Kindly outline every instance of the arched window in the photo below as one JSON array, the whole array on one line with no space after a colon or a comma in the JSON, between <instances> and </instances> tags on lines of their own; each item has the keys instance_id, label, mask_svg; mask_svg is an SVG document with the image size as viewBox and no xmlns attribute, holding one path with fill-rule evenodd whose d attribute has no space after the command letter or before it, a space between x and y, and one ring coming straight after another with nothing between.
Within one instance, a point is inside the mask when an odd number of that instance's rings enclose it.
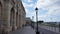
<instances>
[{"instance_id":1,"label":"arched window","mask_svg":"<svg viewBox=\"0 0 60 34\"><path fill-rule=\"evenodd\" d=\"M16 26L18 26L18 12L16 12Z\"/></svg>"},{"instance_id":2,"label":"arched window","mask_svg":"<svg viewBox=\"0 0 60 34\"><path fill-rule=\"evenodd\" d=\"M14 22L14 15L15 13L14 8L12 8L10 14L10 26L13 26Z\"/></svg>"}]
</instances>

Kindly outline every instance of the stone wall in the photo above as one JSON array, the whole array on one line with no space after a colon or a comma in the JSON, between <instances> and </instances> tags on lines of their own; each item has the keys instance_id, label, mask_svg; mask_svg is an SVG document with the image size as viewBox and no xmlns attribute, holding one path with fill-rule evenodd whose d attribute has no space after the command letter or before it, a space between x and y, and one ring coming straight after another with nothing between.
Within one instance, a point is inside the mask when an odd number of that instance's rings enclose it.
<instances>
[{"instance_id":1,"label":"stone wall","mask_svg":"<svg viewBox=\"0 0 60 34\"><path fill-rule=\"evenodd\" d=\"M18 29L22 28L22 26L26 24L26 19L25 19L26 17L26 13L23 5L21 1L22 0L0 0L0 25L1 23L0 27L1 33L3 29L5 31L3 32L8 32L17 30Z\"/></svg>"}]
</instances>

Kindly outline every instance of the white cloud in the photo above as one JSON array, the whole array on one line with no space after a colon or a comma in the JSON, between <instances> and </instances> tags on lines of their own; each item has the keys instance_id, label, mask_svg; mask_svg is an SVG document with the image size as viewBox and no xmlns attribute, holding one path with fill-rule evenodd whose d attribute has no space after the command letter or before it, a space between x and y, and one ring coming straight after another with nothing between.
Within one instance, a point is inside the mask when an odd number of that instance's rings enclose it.
<instances>
[{"instance_id":1,"label":"white cloud","mask_svg":"<svg viewBox=\"0 0 60 34\"><path fill-rule=\"evenodd\" d=\"M60 15L60 6L54 5L51 6L46 8L50 9L48 10L48 14L53 15Z\"/></svg>"},{"instance_id":2,"label":"white cloud","mask_svg":"<svg viewBox=\"0 0 60 34\"><path fill-rule=\"evenodd\" d=\"M26 2L33 2L33 0L23 0Z\"/></svg>"},{"instance_id":3,"label":"white cloud","mask_svg":"<svg viewBox=\"0 0 60 34\"><path fill-rule=\"evenodd\" d=\"M33 3L29 4L23 2L23 4L25 8L29 8L35 6Z\"/></svg>"},{"instance_id":4,"label":"white cloud","mask_svg":"<svg viewBox=\"0 0 60 34\"><path fill-rule=\"evenodd\" d=\"M36 4L36 7L40 8L43 7L50 6L50 5L55 3L56 2L60 0L38 0Z\"/></svg>"},{"instance_id":5,"label":"white cloud","mask_svg":"<svg viewBox=\"0 0 60 34\"><path fill-rule=\"evenodd\" d=\"M26 13L28 13L28 11L29 10L25 9Z\"/></svg>"},{"instance_id":6,"label":"white cloud","mask_svg":"<svg viewBox=\"0 0 60 34\"><path fill-rule=\"evenodd\" d=\"M35 5L33 4L29 4L25 6L29 7L33 7Z\"/></svg>"},{"instance_id":7,"label":"white cloud","mask_svg":"<svg viewBox=\"0 0 60 34\"><path fill-rule=\"evenodd\" d=\"M48 0L38 0L36 6L36 7L40 8L40 7L49 5L50 1Z\"/></svg>"},{"instance_id":8,"label":"white cloud","mask_svg":"<svg viewBox=\"0 0 60 34\"><path fill-rule=\"evenodd\" d=\"M59 1L60 1L60 0L38 0L36 5L39 9L40 8L48 9L48 12L49 14L55 12L57 13L60 12L60 6L56 4L53 3L55 3ZM59 9L59 11L57 10L55 9Z\"/></svg>"},{"instance_id":9,"label":"white cloud","mask_svg":"<svg viewBox=\"0 0 60 34\"><path fill-rule=\"evenodd\" d=\"M33 0L26 0L29 2L33 2Z\"/></svg>"},{"instance_id":10,"label":"white cloud","mask_svg":"<svg viewBox=\"0 0 60 34\"><path fill-rule=\"evenodd\" d=\"M38 20L44 20L45 21L48 16L47 14L42 14L44 15L38 15Z\"/></svg>"},{"instance_id":11,"label":"white cloud","mask_svg":"<svg viewBox=\"0 0 60 34\"><path fill-rule=\"evenodd\" d=\"M38 19L41 20L46 20L44 19L48 16L55 15L56 15L60 16L60 4L56 2L58 2L59 1L60 3L60 0L37 0L37 3L36 4L30 3L32 4L23 3L24 6L26 10L26 13L30 13L32 17L33 15L35 17L34 20L35 22L36 20L36 12L35 11L31 13L27 11L30 11L26 8L34 7L32 8L38 7L40 9L41 8L45 10L48 10L46 14L40 15L42 14L38 15ZM24 0L27 2L33 2L33 0ZM45 19L47 20L48 20L50 19ZM52 18L53 18L53 17L52 16Z\"/></svg>"},{"instance_id":12,"label":"white cloud","mask_svg":"<svg viewBox=\"0 0 60 34\"><path fill-rule=\"evenodd\" d=\"M32 15L36 15L36 14L35 10L32 14Z\"/></svg>"}]
</instances>

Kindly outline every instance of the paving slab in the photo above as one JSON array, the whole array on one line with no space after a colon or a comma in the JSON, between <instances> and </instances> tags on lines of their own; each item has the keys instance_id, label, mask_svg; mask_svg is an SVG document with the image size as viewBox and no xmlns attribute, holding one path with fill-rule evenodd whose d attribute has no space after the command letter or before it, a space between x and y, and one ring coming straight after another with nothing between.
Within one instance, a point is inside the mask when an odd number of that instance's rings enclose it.
<instances>
[{"instance_id":1,"label":"paving slab","mask_svg":"<svg viewBox=\"0 0 60 34\"><path fill-rule=\"evenodd\" d=\"M32 30L34 29L29 26L27 26L23 28L15 31L8 33L11 34L36 34L35 30Z\"/></svg>"}]
</instances>

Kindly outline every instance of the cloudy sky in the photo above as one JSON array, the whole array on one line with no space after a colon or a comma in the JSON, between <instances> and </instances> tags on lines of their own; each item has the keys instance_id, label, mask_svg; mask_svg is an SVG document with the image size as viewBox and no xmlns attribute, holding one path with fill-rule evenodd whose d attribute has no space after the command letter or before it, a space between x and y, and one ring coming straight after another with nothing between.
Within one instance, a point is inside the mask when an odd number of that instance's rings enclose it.
<instances>
[{"instance_id":1,"label":"cloudy sky","mask_svg":"<svg viewBox=\"0 0 60 34\"><path fill-rule=\"evenodd\" d=\"M36 6L39 10L38 11L38 20L51 21L60 21L60 0L22 0L22 2L25 8L26 13L26 17L30 17L32 20L32 16L34 16L34 20L34 22L36 17L35 16L36 16L35 11Z\"/></svg>"}]
</instances>

